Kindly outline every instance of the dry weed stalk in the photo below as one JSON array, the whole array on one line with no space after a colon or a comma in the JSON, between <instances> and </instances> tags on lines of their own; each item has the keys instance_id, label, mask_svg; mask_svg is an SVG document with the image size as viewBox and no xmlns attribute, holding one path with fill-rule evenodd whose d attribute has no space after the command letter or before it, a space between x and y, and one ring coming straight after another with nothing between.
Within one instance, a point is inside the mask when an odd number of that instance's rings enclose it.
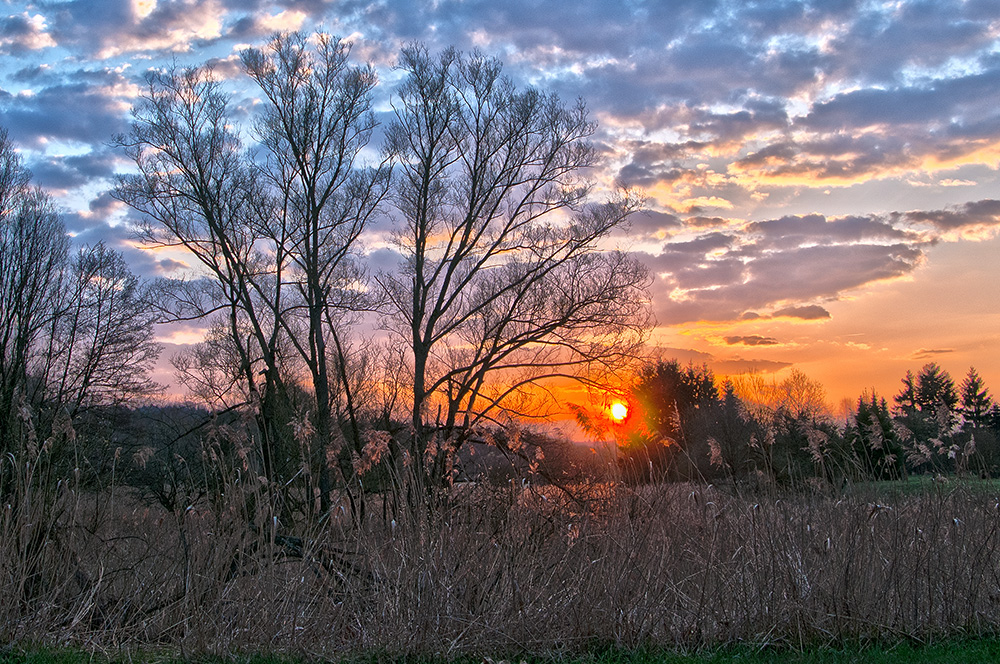
<instances>
[{"instance_id":1,"label":"dry weed stalk","mask_svg":"<svg viewBox=\"0 0 1000 664\"><path fill-rule=\"evenodd\" d=\"M993 495L947 486L916 495L749 494L692 484L635 487L607 484L590 489L599 500L581 503L550 487L464 486L447 507L427 518L395 523L371 516L358 528L347 511L319 527L293 534L279 532L260 483L233 481L215 502L205 500L172 514L117 489L114 498L67 487L56 499L68 508L51 511L40 559L29 561L11 543L26 524L0 513L0 584L5 594L26 584L33 568L44 587L27 602L3 602L0 630L5 641L72 643L98 649L170 647L188 654L288 650L323 655L358 653L574 652L602 642L626 647L718 644L736 642L803 644L862 639L886 640L994 632L1000 627L1000 503Z\"/></svg>"}]
</instances>

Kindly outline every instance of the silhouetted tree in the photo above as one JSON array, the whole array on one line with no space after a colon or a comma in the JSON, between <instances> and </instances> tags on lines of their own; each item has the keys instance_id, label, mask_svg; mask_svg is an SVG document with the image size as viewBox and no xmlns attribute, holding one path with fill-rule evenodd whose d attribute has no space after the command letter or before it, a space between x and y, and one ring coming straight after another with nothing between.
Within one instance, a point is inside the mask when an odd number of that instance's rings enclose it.
<instances>
[{"instance_id":1,"label":"silhouetted tree","mask_svg":"<svg viewBox=\"0 0 1000 664\"><path fill-rule=\"evenodd\" d=\"M737 395L733 382L728 379L722 384L720 401L711 411L711 426L708 430L709 459L710 465L723 472L723 476L733 479L744 479L752 469L753 456L750 441L763 439L764 433L760 423L753 418Z\"/></svg>"},{"instance_id":2,"label":"silhouetted tree","mask_svg":"<svg viewBox=\"0 0 1000 664\"><path fill-rule=\"evenodd\" d=\"M886 400L879 397L874 391L862 393L858 399L855 412L845 434L848 444L863 478L884 479L900 479L905 477L905 463L903 447L895 430L894 425Z\"/></svg>"},{"instance_id":3,"label":"silhouetted tree","mask_svg":"<svg viewBox=\"0 0 1000 664\"><path fill-rule=\"evenodd\" d=\"M191 255L210 278L187 282L174 281L163 284L164 315L175 320L203 319L217 315L225 324L230 343L239 362L232 376L241 381L257 420L259 445L255 455L265 477L283 484L298 465L285 459L293 454L289 423L293 416L287 394L282 359L283 280L277 277L287 269L288 255L280 246L268 251L261 246L267 239L261 231L273 208L245 157L241 139L229 112L229 97L207 67L149 73L145 94L134 108L130 134L116 138L118 144L136 165L137 173L120 176L113 195L142 214L137 230L148 247L183 249Z\"/></svg>"},{"instance_id":4,"label":"silhouetted tree","mask_svg":"<svg viewBox=\"0 0 1000 664\"><path fill-rule=\"evenodd\" d=\"M994 405L993 398L984 382L974 367L970 367L969 371L960 387L960 411L966 422L974 429L980 429L987 425L990 411Z\"/></svg>"},{"instance_id":5,"label":"silhouetted tree","mask_svg":"<svg viewBox=\"0 0 1000 664\"><path fill-rule=\"evenodd\" d=\"M242 51L242 65L264 96L252 133L258 141L258 154L247 154L226 93L207 67L150 74L146 94L136 107L131 132L117 141L138 166L138 174L120 177L115 195L144 214L141 232L148 246L186 248L211 278L167 284L169 314L176 319L214 318L217 324L204 347L179 360L185 383L197 386L202 395L228 400L241 393L257 419L259 462L266 477L286 489L293 478L304 487L299 496L318 494L322 511L329 510L334 482L330 467L339 468L341 484L357 508L361 489L351 460L363 447L349 374L348 328L362 309L371 309L357 241L388 189L389 171L385 164L365 169L360 158L377 126L371 111L371 93L377 81L372 67L351 65L349 44L327 35L277 34L262 48ZM304 368L312 393L312 403L298 402L296 373ZM219 358L226 358L232 366L220 366Z\"/></svg>"},{"instance_id":6,"label":"silhouetted tree","mask_svg":"<svg viewBox=\"0 0 1000 664\"><path fill-rule=\"evenodd\" d=\"M387 327L408 344L412 363L412 436L409 452L416 479L437 484L448 480L453 452L484 422L508 423L515 415L538 415L537 404L530 402L530 387L549 378L564 377L586 380L593 370L613 366L632 353L647 321L647 271L633 258L621 252L599 250L600 242L624 223L641 202L629 193L599 205L587 204L592 185L583 176L598 156L589 139L594 130L582 103L567 106L555 96L531 88L520 90L502 74L500 61L477 53L467 56L450 49L435 57L420 45L404 48L398 66L407 77L396 93L395 118L388 135L400 160L393 198L399 223L394 240L404 259L399 273L379 277L389 303Z\"/></svg>"},{"instance_id":7,"label":"silhouetted tree","mask_svg":"<svg viewBox=\"0 0 1000 664\"><path fill-rule=\"evenodd\" d=\"M38 351L37 343L57 314L68 253L69 241L64 226L49 197L39 189L30 187L30 175L4 130L0 129L0 455L15 452L23 439L30 434L34 424L28 401L28 385L32 359Z\"/></svg>"},{"instance_id":8,"label":"silhouetted tree","mask_svg":"<svg viewBox=\"0 0 1000 664\"><path fill-rule=\"evenodd\" d=\"M963 455L962 447L952 438L956 432L958 395L951 376L937 364L932 362L924 365L915 377L909 370L903 380L903 388L894 398L896 405L895 416L903 443L907 450L906 456L908 464L915 469L930 469L945 471L953 469Z\"/></svg>"},{"instance_id":9,"label":"silhouetted tree","mask_svg":"<svg viewBox=\"0 0 1000 664\"><path fill-rule=\"evenodd\" d=\"M675 478L689 478L702 475L710 470L709 439L713 434L714 419L720 402L713 372L706 366L682 365L677 359L653 361L642 366L630 391L630 403L636 414L626 449L626 465L631 455L637 458L637 472L651 471L654 476L662 476L668 469Z\"/></svg>"},{"instance_id":10,"label":"silhouetted tree","mask_svg":"<svg viewBox=\"0 0 1000 664\"><path fill-rule=\"evenodd\" d=\"M362 440L348 376L343 337L352 316L372 306L363 287L364 273L357 260L358 239L388 190L390 170L385 163L371 169L360 166L360 154L368 145L377 123L370 109L377 78L372 66L351 66L349 44L324 34L316 35L313 48L302 33L275 36L263 49L250 48L240 54L247 72L259 86L267 102L255 130L268 158L258 170L279 204L273 217L265 220L264 232L288 257L294 272L291 278L303 307L286 310L278 319L308 369L315 397L315 437L322 511L329 509L332 481L327 457L336 456L353 505L361 498L359 481L351 462L351 456L362 452ZM344 393L350 446L335 445L333 406L332 383L338 383ZM296 332L297 320L306 333Z\"/></svg>"}]
</instances>

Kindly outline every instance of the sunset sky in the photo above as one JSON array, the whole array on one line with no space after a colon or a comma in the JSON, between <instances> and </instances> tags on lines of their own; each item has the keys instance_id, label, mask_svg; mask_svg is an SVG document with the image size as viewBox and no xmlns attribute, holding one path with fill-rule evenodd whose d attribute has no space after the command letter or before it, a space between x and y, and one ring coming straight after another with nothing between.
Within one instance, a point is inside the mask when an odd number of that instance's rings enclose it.
<instances>
[{"instance_id":1,"label":"sunset sky","mask_svg":"<svg viewBox=\"0 0 1000 664\"><path fill-rule=\"evenodd\" d=\"M355 59L374 62L382 78L377 108L387 115L398 73L391 68L401 45L417 39L435 50L449 45L499 55L514 80L556 91L565 99L584 98L599 127L595 140L605 158L596 178L609 185L617 180L646 191L649 207L617 241L640 255L656 276L652 289L657 326L652 340L666 356L708 363L718 373L796 368L825 384L831 404L873 387L890 398L905 371L936 360L959 381L973 364L991 388L1000 391L1000 7L996 0L718 2L707 0L592 1L500 0L377 1L105 0L5 2L0 7L0 118L39 183L59 199L67 226L80 242L104 241L125 252L136 273L171 277L184 267L177 258L157 256L136 247L128 229L129 211L107 194L115 173L129 168L124 156L110 147L111 136L125 130L148 68L213 62L249 118L253 91L238 75L238 51L278 30L319 28L353 41Z\"/></svg>"}]
</instances>

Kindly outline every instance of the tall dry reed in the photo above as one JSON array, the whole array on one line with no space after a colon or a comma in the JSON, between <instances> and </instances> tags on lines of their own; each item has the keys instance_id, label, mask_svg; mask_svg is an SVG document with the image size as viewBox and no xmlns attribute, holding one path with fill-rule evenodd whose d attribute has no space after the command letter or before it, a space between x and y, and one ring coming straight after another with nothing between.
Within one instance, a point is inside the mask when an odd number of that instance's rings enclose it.
<instances>
[{"instance_id":1,"label":"tall dry reed","mask_svg":"<svg viewBox=\"0 0 1000 664\"><path fill-rule=\"evenodd\" d=\"M358 653L578 652L596 645L690 647L737 642L798 645L863 640L931 639L949 635L994 634L1000 626L1000 503L993 494L952 485L909 495L744 492L692 484L639 487L600 484L570 496L553 488L512 485L467 487L432 516L399 523L372 517L358 528L347 515L293 535L280 533L263 493L236 484L216 503L201 502L174 513L143 503L123 489L89 494L68 486L52 498L65 508L50 510L45 546L29 562L11 543L27 523L0 517L0 594L20 599L0 603L0 639L9 642L71 644L101 650L165 648L185 654L291 651L322 655ZM30 571L35 591L22 592Z\"/></svg>"}]
</instances>

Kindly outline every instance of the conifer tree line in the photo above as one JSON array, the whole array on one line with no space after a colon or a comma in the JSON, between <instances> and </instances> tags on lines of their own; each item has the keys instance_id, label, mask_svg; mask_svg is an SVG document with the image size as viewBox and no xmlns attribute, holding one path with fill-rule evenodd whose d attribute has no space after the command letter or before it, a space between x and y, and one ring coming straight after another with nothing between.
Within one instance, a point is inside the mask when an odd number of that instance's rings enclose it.
<instances>
[{"instance_id":1,"label":"conifer tree line","mask_svg":"<svg viewBox=\"0 0 1000 664\"><path fill-rule=\"evenodd\" d=\"M622 465L627 476L639 480L656 477L697 480L742 479L779 483L902 480L914 474L1000 476L1000 407L974 367L959 384L936 362L927 363L915 374L909 370L901 380L901 389L889 399L867 389L840 418L833 416L826 404L823 387L796 369L781 382L751 373L718 380L707 366L683 365L676 360L658 360L645 363L628 391L633 413L628 421L597 433L617 439L624 449ZM594 419L579 413L584 426L594 431Z\"/></svg>"}]
</instances>

